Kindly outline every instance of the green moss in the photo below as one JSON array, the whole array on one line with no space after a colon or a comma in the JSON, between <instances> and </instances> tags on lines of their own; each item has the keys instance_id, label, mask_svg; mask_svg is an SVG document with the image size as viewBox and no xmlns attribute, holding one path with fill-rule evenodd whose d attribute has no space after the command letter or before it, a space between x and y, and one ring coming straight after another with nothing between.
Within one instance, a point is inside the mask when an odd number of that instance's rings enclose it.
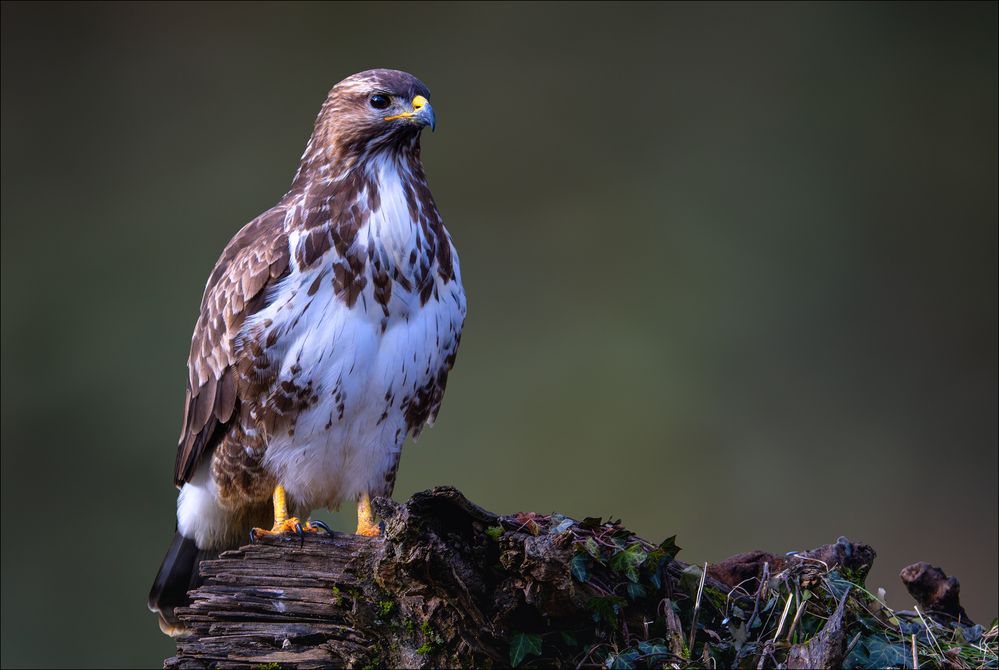
<instances>
[{"instance_id":1,"label":"green moss","mask_svg":"<svg viewBox=\"0 0 999 670\"><path fill-rule=\"evenodd\" d=\"M423 621L419 626L419 632L422 643L416 650L418 654L425 655L437 648L444 642L439 634L433 629L428 621ZM413 622L407 619L407 631L414 632Z\"/></svg>"},{"instance_id":2,"label":"green moss","mask_svg":"<svg viewBox=\"0 0 999 670\"><path fill-rule=\"evenodd\" d=\"M703 597L707 598L719 611L724 611L726 606L727 598L727 594L717 589L705 585L703 592Z\"/></svg>"},{"instance_id":3,"label":"green moss","mask_svg":"<svg viewBox=\"0 0 999 670\"><path fill-rule=\"evenodd\" d=\"M281 670L282 666L275 662L270 662L268 663L262 664L255 666L255 670Z\"/></svg>"},{"instance_id":4,"label":"green moss","mask_svg":"<svg viewBox=\"0 0 999 670\"><path fill-rule=\"evenodd\" d=\"M416 632L416 627L415 623L412 619L408 618L403 621L402 626L406 634L410 637L414 637Z\"/></svg>"},{"instance_id":5,"label":"green moss","mask_svg":"<svg viewBox=\"0 0 999 670\"><path fill-rule=\"evenodd\" d=\"M841 566L839 571L843 578L855 585L863 587L865 585L866 571L870 568L867 566L860 570L856 570Z\"/></svg>"},{"instance_id":6,"label":"green moss","mask_svg":"<svg viewBox=\"0 0 999 670\"><path fill-rule=\"evenodd\" d=\"M396 606L394 602L386 600L377 602L377 610L379 614L383 617L387 617L394 611Z\"/></svg>"},{"instance_id":7,"label":"green moss","mask_svg":"<svg viewBox=\"0 0 999 670\"><path fill-rule=\"evenodd\" d=\"M485 532L488 536L494 540L498 541L503 534L504 534L504 530L502 526L491 526L486 529Z\"/></svg>"}]
</instances>

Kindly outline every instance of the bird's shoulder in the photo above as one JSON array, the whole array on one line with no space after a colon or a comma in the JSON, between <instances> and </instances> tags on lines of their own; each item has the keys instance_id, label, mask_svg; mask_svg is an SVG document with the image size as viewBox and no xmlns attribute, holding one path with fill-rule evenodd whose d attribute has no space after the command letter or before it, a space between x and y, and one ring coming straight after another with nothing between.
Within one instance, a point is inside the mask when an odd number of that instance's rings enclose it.
<instances>
[{"instance_id":1,"label":"bird's shoulder","mask_svg":"<svg viewBox=\"0 0 999 670\"><path fill-rule=\"evenodd\" d=\"M269 288L289 272L289 248L286 221L290 206L282 202L249 222L227 244L215 265L206 285L192 338L188 362L188 381L184 404L184 414L175 470L175 483L180 484L189 479L205 448L212 440L215 432L230 420L237 403L239 374L233 369L236 361L236 339L245 320L264 306Z\"/></svg>"},{"instance_id":2,"label":"bird's shoulder","mask_svg":"<svg viewBox=\"0 0 999 670\"><path fill-rule=\"evenodd\" d=\"M267 288L289 272L289 242L286 224L289 208L287 204L279 204L246 224L228 243L219 257L207 282L192 340L189 362L191 386L203 385L212 371L217 378L225 366L232 364L234 354L232 345L245 319L263 307Z\"/></svg>"}]
</instances>

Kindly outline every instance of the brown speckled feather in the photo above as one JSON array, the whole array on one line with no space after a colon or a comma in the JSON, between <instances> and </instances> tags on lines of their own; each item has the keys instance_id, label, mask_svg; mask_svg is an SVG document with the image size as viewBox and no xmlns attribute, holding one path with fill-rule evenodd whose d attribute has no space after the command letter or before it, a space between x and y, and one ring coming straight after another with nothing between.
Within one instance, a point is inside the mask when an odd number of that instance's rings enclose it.
<instances>
[{"instance_id":1,"label":"brown speckled feather","mask_svg":"<svg viewBox=\"0 0 999 670\"><path fill-rule=\"evenodd\" d=\"M174 479L178 486L189 480L197 464L205 452L225 429L233 414L239 399L238 377L234 368L237 358L237 335L246 318L266 305L266 289L288 272L288 241L284 226L286 213L283 206L279 205L249 223L230 241L216 265L207 284L192 341L188 364L189 375L183 424L178 449Z\"/></svg>"}]
</instances>

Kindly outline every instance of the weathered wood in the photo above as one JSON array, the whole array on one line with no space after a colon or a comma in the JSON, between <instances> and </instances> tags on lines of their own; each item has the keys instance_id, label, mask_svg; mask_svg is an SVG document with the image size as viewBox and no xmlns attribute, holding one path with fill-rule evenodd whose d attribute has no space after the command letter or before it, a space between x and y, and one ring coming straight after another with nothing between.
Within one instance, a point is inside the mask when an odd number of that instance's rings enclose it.
<instances>
[{"instance_id":1,"label":"weathered wood","mask_svg":"<svg viewBox=\"0 0 999 670\"><path fill-rule=\"evenodd\" d=\"M942 569L925 562L919 562L908 566L900 572L900 577L909 592L925 613L947 625L957 621L970 625L974 624L960 604L960 584L956 577L948 577Z\"/></svg>"},{"instance_id":2,"label":"weathered wood","mask_svg":"<svg viewBox=\"0 0 999 670\"><path fill-rule=\"evenodd\" d=\"M533 652L536 664L563 667L591 666L583 651L607 641L605 628L595 625L595 611L608 607L604 621L612 621L622 640L647 639L651 622L660 620L675 655L683 654L684 634L669 603L688 615L693 606L689 583L699 581L700 571L672 558L667 551L637 537L614 523L530 514L500 517L471 503L455 489L444 487L417 494L404 505L380 498L374 504L386 527L382 537L309 535L301 545L298 537L269 537L201 564L206 584L192 593L192 605L177 612L192 634L178 639L176 656L165 661L165 668L328 667L509 667L512 637L545 635L544 650ZM757 552L737 556L709 568L699 621L723 630L723 610L736 602L748 613L760 606L757 588L746 583L778 569L791 569L803 585L812 566L838 565L863 577L875 555L871 548L841 539L838 543L790 557ZM605 547L632 549L658 561L644 560L641 590L630 590L627 564L607 567L608 560L591 561L590 572L580 579L578 559ZM552 631L565 632L564 643Z\"/></svg>"}]
</instances>

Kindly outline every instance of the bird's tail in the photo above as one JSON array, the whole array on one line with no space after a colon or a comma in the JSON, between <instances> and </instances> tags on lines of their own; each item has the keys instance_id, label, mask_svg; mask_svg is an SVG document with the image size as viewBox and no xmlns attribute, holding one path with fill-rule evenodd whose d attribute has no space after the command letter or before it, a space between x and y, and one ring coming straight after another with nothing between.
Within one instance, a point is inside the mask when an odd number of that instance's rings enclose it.
<instances>
[{"instance_id":1,"label":"bird's tail","mask_svg":"<svg viewBox=\"0 0 999 670\"><path fill-rule=\"evenodd\" d=\"M175 609L189 605L188 591L197 588L202 581L199 571L200 561L217 556L217 552L198 550L194 540L183 536L177 531L168 549L149 593L148 606L150 610L159 614L160 629L166 634L175 637L184 633L185 629L175 614Z\"/></svg>"}]
</instances>

